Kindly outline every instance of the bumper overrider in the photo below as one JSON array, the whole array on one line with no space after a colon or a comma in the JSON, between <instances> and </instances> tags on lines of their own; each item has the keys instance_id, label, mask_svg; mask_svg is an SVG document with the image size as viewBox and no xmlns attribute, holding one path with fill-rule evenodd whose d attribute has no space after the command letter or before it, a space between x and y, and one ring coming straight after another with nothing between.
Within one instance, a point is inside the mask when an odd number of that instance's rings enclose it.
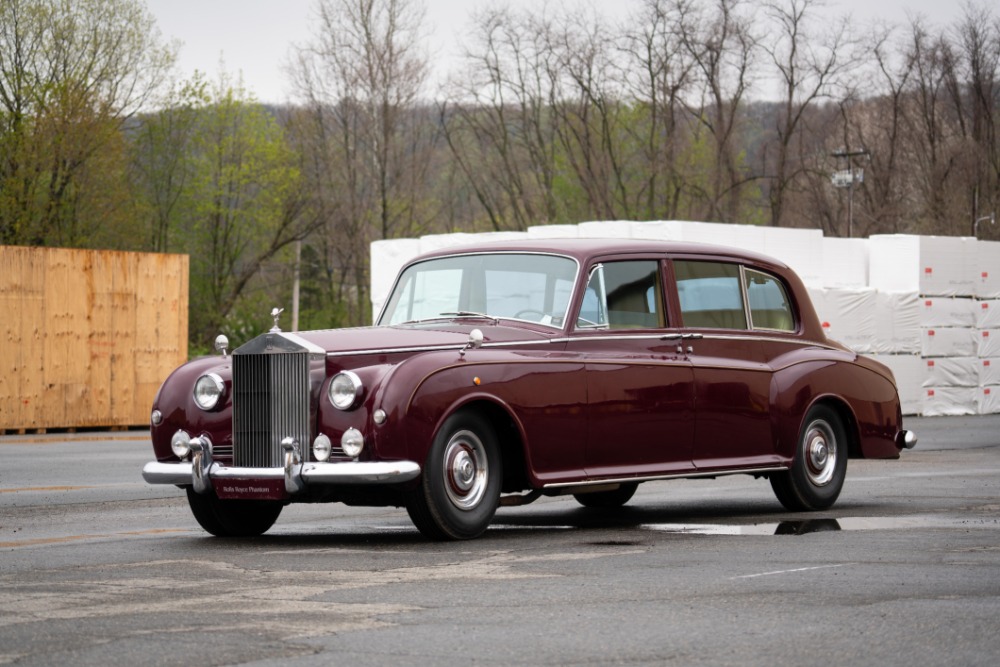
<instances>
[{"instance_id":1,"label":"bumper overrider","mask_svg":"<svg viewBox=\"0 0 1000 667\"><path fill-rule=\"evenodd\" d=\"M912 449L918 443L918 438L913 431L905 430L901 430L897 433L895 441L898 448Z\"/></svg>"},{"instance_id":2,"label":"bumper overrider","mask_svg":"<svg viewBox=\"0 0 1000 667\"><path fill-rule=\"evenodd\" d=\"M309 486L395 484L411 481L420 474L420 465L412 461L367 462L354 461L329 463L303 462L299 444L289 437L281 442L284 465L279 468L260 468L224 466L213 460L210 441L204 435L190 439L188 443L192 456L191 461L171 462L167 463L155 461L147 463L142 470L143 479L149 484L167 484L181 486L192 486L195 491L203 494L214 490L221 496L252 496L261 497L272 496L277 492L292 496L301 493Z\"/></svg>"}]
</instances>

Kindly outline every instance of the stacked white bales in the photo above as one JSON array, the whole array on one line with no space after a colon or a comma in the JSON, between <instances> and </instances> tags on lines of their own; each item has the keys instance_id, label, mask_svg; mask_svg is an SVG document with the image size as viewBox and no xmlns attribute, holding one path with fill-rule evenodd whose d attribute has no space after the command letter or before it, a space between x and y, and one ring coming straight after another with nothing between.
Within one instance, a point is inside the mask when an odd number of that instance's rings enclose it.
<instances>
[{"instance_id":1,"label":"stacked white bales","mask_svg":"<svg viewBox=\"0 0 1000 667\"><path fill-rule=\"evenodd\" d=\"M827 334L857 352L874 356L894 370L905 414L967 414L1000 412L1000 243L978 241L972 238L899 235L880 235L865 239L824 238L820 231L732 224L683 221L617 221L589 221L574 225L546 225L531 227L525 232L501 232L477 234L444 234L372 243L371 253L373 313L378 315L400 267L417 254L444 247L512 238L626 238L706 243L737 247L775 257L795 270L806 284Z\"/></svg>"}]
</instances>

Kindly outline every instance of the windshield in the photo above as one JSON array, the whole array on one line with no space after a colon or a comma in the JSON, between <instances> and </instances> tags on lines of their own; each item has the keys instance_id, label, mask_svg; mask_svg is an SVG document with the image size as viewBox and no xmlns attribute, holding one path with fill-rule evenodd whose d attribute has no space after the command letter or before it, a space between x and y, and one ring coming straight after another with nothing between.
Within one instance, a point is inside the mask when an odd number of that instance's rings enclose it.
<instances>
[{"instance_id":1,"label":"windshield","mask_svg":"<svg viewBox=\"0 0 1000 667\"><path fill-rule=\"evenodd\" d=\"M384 325L447 317L470 317L483 316L524 320L561 328L565 319L577 269L576 261L565 257L537 254L497 253L493 254L472 254L428 260L408 267L400 276L378 323Z\"/></svg>"}]
</instances>

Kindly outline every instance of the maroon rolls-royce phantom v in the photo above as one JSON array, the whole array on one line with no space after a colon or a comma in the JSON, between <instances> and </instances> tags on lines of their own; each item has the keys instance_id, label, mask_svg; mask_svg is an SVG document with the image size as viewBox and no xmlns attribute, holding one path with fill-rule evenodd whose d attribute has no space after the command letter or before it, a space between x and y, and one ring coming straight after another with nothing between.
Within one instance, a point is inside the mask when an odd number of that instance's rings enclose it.
<instances>
[{"instance_id":1,"label":"maroon rolls-royce phantom v","mask_svg":"<svg viewBox=\"0 0 1000 667\"><path fill-rule=\"evenodd\" d=\"M152 407L151 432L156 460L143 467L146 482L184 486L194 516L205 530L218 536L251 536L268 531L288 502L328 502L405 507L419 531L434 539L473 538L487 529L500 502L526 503L542 495L571 494L586 507L612 508L628 502L640 482L744 473L768 479L780 503L790 510L825 510L838 499L850 457L895 458L917 438L903 427L896 385L889 369L826 338L800 279L783 264L763 256L720 247L677 243L560 239L483 245L435 252L414 260L402 269L375 327L290 333L274 328L228 354L224 337L216 343L221 354L184 364L165 381Z\"/></svg>"}]
</instances>

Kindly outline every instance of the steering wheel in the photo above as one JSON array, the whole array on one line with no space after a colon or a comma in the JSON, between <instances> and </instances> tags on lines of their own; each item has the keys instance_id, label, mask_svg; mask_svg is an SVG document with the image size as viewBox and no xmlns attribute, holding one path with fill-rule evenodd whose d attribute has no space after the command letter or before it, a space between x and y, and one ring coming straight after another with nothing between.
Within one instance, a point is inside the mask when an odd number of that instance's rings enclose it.
<instances>
[{"instance_id":1,"label":"steering wheel","mask_svg":"<svg viewBox=\"0 0 1000 667\"><path fill-rule=\"evenodd\" d=\"M525 308L517 312L512 316L516 319L523 319L522 315L523 316L529 314L536 314L539 316L538 321L542 321L548 315L544 312L536 309L529 308Z\"/></svg>"}]
</instances>

